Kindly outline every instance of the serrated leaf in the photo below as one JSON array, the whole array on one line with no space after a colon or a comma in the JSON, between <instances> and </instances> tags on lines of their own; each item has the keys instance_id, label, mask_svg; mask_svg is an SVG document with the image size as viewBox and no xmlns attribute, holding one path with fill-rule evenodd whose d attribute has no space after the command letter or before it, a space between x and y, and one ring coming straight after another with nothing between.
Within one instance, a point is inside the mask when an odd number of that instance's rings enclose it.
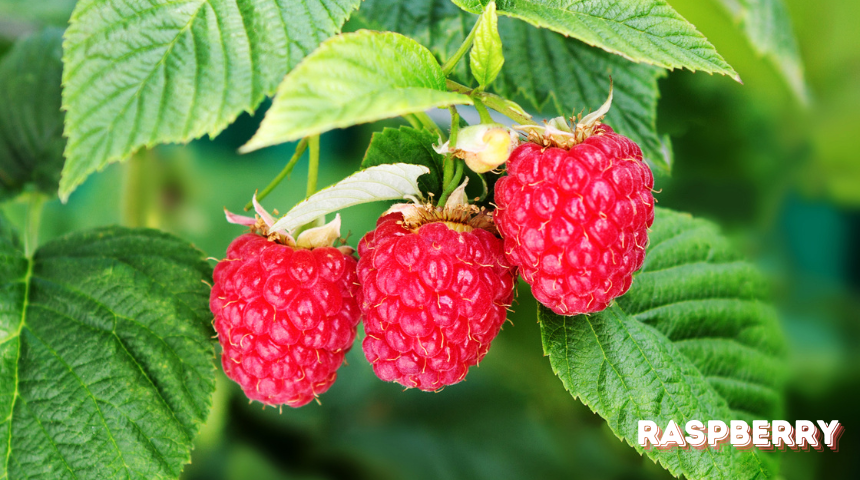
<instances>
[{"instance_id":1,"label":"serrated leaf","mask_svg":"<svg viewBox=\"0 0 860 480\"><path fill-rule=\"evenodd\" d=\"M37 33L20 38L0 63L0 199L16 195L22 191L27 184L33 184L38 190L52 195L56 192L63 163L63 150L66 142L62 135L64 115L61 111L62 39L63 30L55 28L49 28Z\"/></svg>"},{"instance_id":2,"label":"serrated leaf","mask_svg":"<svg viewBox=\"0 0 860 480\"><path fill-rule=\"evenodd\" d=\"M594 110L605 101L608 90L608 77L612 75L614 83L614 101L606 122L619 132L633 139L641 148L646 159L652 167L667 172L671 169L672 151L667 138L661 138L656 131L656 107L659 94L656 80L665 74L664 70L647 65L635 64L617 56L587 46L576 40L508 18L499 18L499 30L508 59L493 86L494 90L507 97L524 96L537 109L551 114L569 116L575 112ZM475 16L458 9L449 2L437 0L408 0L393 8L383 0L366 0L359 14L365 22L377 28L392 30L418 38L443 60L449 58L465 38L475 20ZM458 78L468 81L465 73L458 73Z\"/></svg>"},{"instance_id":3,"label":"serrated leaf","mask_svg":"<svg viewBox=\"0 0 860 480\"><path fill-rule=\"evenodd\" d=\"M656 131L656 109L659 96L657 80L665 74L665 70L647 65L631 63L619 57L585 45L580 42L546 30L535 28L515 19L501 18L499 24L502 40L508 53L508 62L493 87L502 95L511 97L522 95L537 109L568 117L575 114L596 110L606 99L611 75L614 85L613 103L605 122L621 134L629 137L639 145L650 165L667 173L671 170L671 149Z\"/></svg>"},{"instance_id":4,"label":"serrated leaf","mask_svg":"<svg viewBox=\"0 0 860 480\"><path fill-rule=\"evenodd\" d=\"M247 151L290 141L331 130L453 104L472 104L469 96L448 92L445 85L445 78L440 66L428 50L410 38L395 33L361 30L354 33L343 34L326 41L284 79L258 131L242 150Z\"/></svg>"},{"instance_id":5,"label":"serrated leaf","mask_svg":"<svg viewBox=\"0 0 860 480\"><path fill-rule=\"evenodd\" d=\"M597 314L566 317L556 315L542 306L539 313L544 348L552 367L570 393L606 419L614 433L641 453L643 449L637 445L637 420L653 420L663 428L671 418L683 426L689 420L780 419L783 400L781 388L785 377L784 342L774 309L766 303L766 282L753 266L742 260L713 224L670 210L658 209L644 266L634 279L631 290L606 310ZM770 478L775 475L774 459L757 450L739 450L727 445L721 449L651 450L645 452L675 475L683 475L691 479Z\"/></svg>"},{"instance_id":6,"label":"serrated leaf","mask_svg":"<svg viewBox=\"0 0 860 480\"><path fill-rule=\"evenodd\" d=\"M700 32L663 0L617 0L609 3L604 0L498 0L497 5L498 13L527 21L536 26L574 37L588 44L625 57L635 62L643 62L670 69L680 68L728 75L739 81L737 74ZM488 0L452 0L460 7L473 13L480 13Z\"/></svg>"},{"instance_id":7,"label":"serrated leaf","mask_svg":"<svg viewBox=\"0 0 860 480\"><path fill-rule=\"evenodd\" d=\"M382 132L375 132L361 164L362 170L379 165L403 163L423 166L429 168L429 173L418 177L418 184L422 193L427 194L431 193L438 198L441 194L443 189L442 180L442 166L443 156L435 152L433 145L439 142L439 138L433 133L425 129L415 129L410 127L402 126L398 129L384 128Z\"/></svg>"},{"instance_id":8,"label":"serrated leaf","mask_svg":"<svg viewBox=\"0 0 860 480\"><path fill-rule=\"evenodd\" d=\"M211 278L211 270L199 251L172 236L155 231L108 228L73 234L42 246L32 259L25 258L12 234L0 222L0 463L0 478L104 479L109 478L176 479L189 459L193 439L208 414L215 383L208 292L203 281Z\"/></svg>"},{"instance_id":9,"label":"serrated leaf","mask_svg":"<svg viewBox=\"0 0 860 480\"><path fill-rule=\"evenodd\" d=\"M470 65L472 74L481 86L485 87L491 84L499 74L505 61L502 49L502 42L498 30L498 20L495 3L491 1L485 8L480 18L470 53Z\"/></svg>"},{"instance_id":10,"label":"serrated leaf","mask_svg":"<svg viewBox=\"0 0 860 480\"><path fill-rule=\"evenodd\" d=\"M403 0L395 2L388 0L364 0L356 16L374 29L398 32L409 36L428 48L444 63L459 47L474 25L475 17L465 12L448 0ZM460 62L455 71L461 79L467 76L467 62Z\"/></svg>"},{"instance_id":11,"label":"serrated leaf","mask_svg":"<svg viewBox=\"0 0 860 480\"><path fill-rule=\"evenodd\" d=\"M215 136L244 111L252 111L277 85L286 73L321 42L338 31L361 0L307 0L300 2L273 2L266 0L199 0L151 2L144 0L80 0L75 8L65 37L63 105L67 110L66 136L70 139L65 153L67 160L60 186L60 195L64 200L90 174L113 162L125 159L137 149L167 142L185 142L206 135Z\"/></svg>"},{"instance_id":12,"label":"serrated leaf","mask_svg":"<svg viewBox=\"0 0 860 480\"><path fill-rule=\"evenodd\" d=\"M804 69L797 43L792 27L791 17L783 0L718 0L733 16L735 21L739 22L751 44L758 54L771 60L777 67L793 92L802 103L808 103L808 90L804 75Z\"/></svg>"},{"instance_id":13,"label":"serrated leaf","mask_svg":"<svg viewBox=\"0 0 860 480\"><path fill-rule=\"evenodd\" d=\"M330 213L352 206L371 202L393 200L401 200L408 196L420 197L421 193L418 183L419 177L430 172L430 168L419 165L396 164L387 164L372 167L356 172L338 183L316 193L298 204L272 226L269 230L286 230L292 232L296 229Z\"/></svg>"}]
</instances>

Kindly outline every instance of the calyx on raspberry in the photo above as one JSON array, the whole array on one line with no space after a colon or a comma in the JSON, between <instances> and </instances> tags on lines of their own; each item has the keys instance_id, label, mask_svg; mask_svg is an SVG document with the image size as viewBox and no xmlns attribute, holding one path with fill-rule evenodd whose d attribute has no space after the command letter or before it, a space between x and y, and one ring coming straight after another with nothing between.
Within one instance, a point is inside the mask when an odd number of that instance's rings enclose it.
<instances>
[{"instance_id":1,"label":"calyx on raspberry","mask_svg":"<svg viewBox=\"0 0 860 480\"><path fill-rule=\"evenodd\" d=\"M488 213L464 202L465 194L460 189L452 195L445 207L420 204L395 205L378 220L376 229L366 234L359 244L358 274L361 285L359 304L365 319L364 353L379 378L426 391L435 391L463 380L468 370L485 356L506 318L506 311L513 300L516 272L504 259L502 241L496 236L492 218Z\"/></svg>"},{"instance_id":2,"label":"calyx on raspberry","mask_svg":"<svg viewBox=\"0 0 860 480\"><path fill-rule=\"evenodd\" d=\"M357 300L358 289L355 260L351 247L333 247L339 236L340 216L325 226L306 230L295 240L286 231L269 231L275 219L253 198L258 217L254 219L226 212L228 222L251 226L251 232L239 236L228 248L226 258L215 267L210 307L215 317L214 323L222 349L222 365L227 376L238 383L249 398L270 405L284 404L294 407L305 405L330 387L336 379L336 372L354 341L360 316Z\"/></svg>"},{"instance_id":3,"label":"calyx on raspberry","mask_svg":"<svg viewBox=\"0 0 860 480\"><path fill-rule=\"evenodd\" d=\"M531 285L535 298L558 314L567 315L600 311L629 289L635 272L643 265L648 230L654 220L653 177L636 144L600 122L612 103L611 86L609 99L599 110L587 116L571 127L561 118L551 120L543 127L517 127L529 133L529 140L514 151L507 162L507 174L495 184L495 219L505 243L505 254L510 262L519 267L521 276Z\"/></svg>"}]
</instances>

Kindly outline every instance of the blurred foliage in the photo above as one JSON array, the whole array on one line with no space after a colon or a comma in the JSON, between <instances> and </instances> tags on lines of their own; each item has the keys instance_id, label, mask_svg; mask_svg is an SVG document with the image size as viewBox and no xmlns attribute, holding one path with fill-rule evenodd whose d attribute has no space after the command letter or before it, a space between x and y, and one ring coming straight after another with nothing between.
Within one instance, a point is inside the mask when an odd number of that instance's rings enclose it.
<instances>
[{"instance_id":1,"label":"blurred foliage","mask_svg":"<svg viewBox=\"0 0 860 480\"><path fill-rule=\"evenodd\" d=\"M788 1L810 90L810 107L801 107L771 62L762 61L716 1L672 0L671 4L706 36L743 77L744 86L720 77L674 71L659 81L658 130L671 136L675 155L674 176L657 178L658 204L716 220L743 251L770 275L792 353L786 419L840 419L850 430L842 437L840 453L783 453L782 477L788 480L816 478L860 478L859 441L851 426L860 423L854 400L860 392L860 260L856 247L860 226L860 160L853 142L860 127L860 2L846 0ZM318 404L280 412L249 403L231 381L220 379L215 408L199 439L185 479L449 479L513 478L666 479L670 475L619 441L600 418L569 396L543 356L534 302L522 284L516 310L482 365L470 373L468 381L432 395L378 382L356 344L337 382ZM146 153L141 160L111 166L82 185L64 206L55 200L48 204L42 227L43 241L77 229L117 223L158 227L185 237L216 258L242 229L224 222L222 208L239 211L256 189L264 187L290 157L294 143L239 156L235 150L253 135L264 109L254 116L244 115L217 139L196 141L187 147L163 146ZM372 132L404 123L390 121L324 134L320 186L333 183L359 166ZM307 167L303 159L286 182L262 202L267 207L285 211L302 198ZM354 246L386 206L370 204L345 210L343 232L352 232L348 242ZM8 204L3 208L15 222L22 223L23 204Z\"/></svg>"}]
</instances>

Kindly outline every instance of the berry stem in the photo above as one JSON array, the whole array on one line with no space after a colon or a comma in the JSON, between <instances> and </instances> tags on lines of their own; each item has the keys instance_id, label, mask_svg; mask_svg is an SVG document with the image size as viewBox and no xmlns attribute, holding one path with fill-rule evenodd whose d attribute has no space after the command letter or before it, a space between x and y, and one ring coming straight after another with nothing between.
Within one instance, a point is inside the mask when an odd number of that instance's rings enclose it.
<instances>
[{"instance_id":1,"label":"berry stem","mask_svg":"<svg viewBox=\"0 0 860 480\"><path fill-rule=\"evenodd\" d=\"M25 256L29 258L34 254L38 244L38 237L45 196L38 192L34 191L29 193L24 239Z\"/></svg>"},{"instance_id":2,"label":"berry stem","mask_svg":"<svg viewBox=\"0 0 860 480\"><path fill-rule=\"evenodd\" d=\"M479 92L469 87L448 79L446 82L447 88L451 91L468 95L481 101L485 106L498 112L522 125L538 125L538 123L531 120L531 116L520 106L516 103L500 96L484 92Z\"/></svg>"},{"instance_id":3,"label":"berry stem","mask_svg":"<svg viewBox=\"0 0 860 480\"><path fill-rule=\"evenodd\" d=\"M451 194L459 185L463 175L465 161L455 158L453 159L456 163L456 168L453 176L440 198L437 206L444 206Z\"/></svg>"},{"instance_id":4,"label":"berry stem","mask_svg":"<svg viewBox=\"0 0 860 480\"><path fill-rule=\"evenodd\" d=\"M444 164L443 177L443 192L437 205L442 207L450 194L456 186L451 189L452 180L456 173L456 167L455 162L458 162L458 159L454 157L453 151L456 145L460 124L460 117L456 107L452 105L448 107L451 115L451 131L449 143L449 152L446 157ZM462 164L462 160L458 163Z\"/></svg>"},{"instance_id":5,"label":"berry stem","mask_svg":"<svg viewBox=\"0 0 860 480\"><path fill-rule=\"evenodd\" d=\"M471 46L472 46L475 34L480 23L480 16L475 23L470 32L458 49L444 64L442 67L443 73L446 77L451 74L451 73L462 58L468 51Z\"/></svg>"},{"instance_id":6,"label":"berry stem","mask_svg":"<svg viewBox=\"0 0 860 480\"><path fill-rule=\"evenodd\" d=\"M273 191L284 178L288 177L308 146L308 138L302 138L295 148L295 152L291 158L282 170L262 191L257 194L258 201L260 201ZM248 202L243 209L248 212L252 207L252 202Z\"/></svg>"},{"instance_id":7,"label":"berry stem","mask_svg":"<svg viewBox=\"0 0 860 480\"><path fill-rule=\"evenodd\" d=\"M308 141L309 147L309 164L306 195L308 198L317 191L317 183L319 167L319 160L320 148L319 135L310 136Z\"/></svg>"},{"instance_id":8,"label":"berry stem","mask_svg":"<svg viewBox=\"0 0 860 480\"><path fill-rule=\"evenodd\" d=\"M403 115L403 117L411 126L413 128L417 130L422 128L422 125L418 119L412 114L407 114Z\"/></svg>"},{"instance_id":9,"label":"berry stem","mask_svg":"<svg viewBox=\"0 0 860 480\"><path fill-rule=\"evenodd\" d=\"M492 118L489 112L481 99L477 95L473 96L474 105L479 115L482 124L492 124L496 123Z\"/></svg>"},{"instance_id":10,"label":"berry stem","mask_svg":"<svg viewBox=\"0 0 860 480\"><path fill-rule=\"evenodd\" d=\"M438 135L445 142L446 136L442 129L424 112L417 112L412 114L421 124L425 128Z\"/></svg>"}]
</instances>

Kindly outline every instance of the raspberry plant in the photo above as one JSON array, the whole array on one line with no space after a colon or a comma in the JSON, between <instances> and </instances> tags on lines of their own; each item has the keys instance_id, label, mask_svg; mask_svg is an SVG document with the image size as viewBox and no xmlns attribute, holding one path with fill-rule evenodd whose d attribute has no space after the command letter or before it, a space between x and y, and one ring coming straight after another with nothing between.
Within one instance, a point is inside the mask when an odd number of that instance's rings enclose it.
<instances>
[{"instance_id":1,"label":"raspberry plant","mask_svg":"<svg viewBox=\"0 0 860 480\"><path fill-rule=\"evenodd\" d=\"M28 211L22 232L0 218L0 478L177 478L188 461L195 436L210 412L217 365L249 398L267 405L305 406L331 387L358 333L365 356L379 378L430 392L454 387L488 354L514 302L517 275L525 279L538 302L544 352L567 390L606 420L617 436L673 474L693 478L772 478L778 474L778 458L756 450L642 451L635 441L636 420L774 418L781 408L782 336L761 275L735 253L713 224L654 206L653 173L669 176L673 162L669 138L656 132L657 79L676 68L741 78L706 39L665 1L464 0L148 1L80 0L65 29L49 28L20 37L0 61L0 199L24 201ZM78 232L38 245L41 204L56 193L64 203L93 172L162 143L182 143L223 131L242 112L254 112L268 96L274 96L259 128L241 152L298 140L295 156L255 199L256 219L226 212L237 237L226 252L207 252L218 259L214 273L204 253L173 235L149 229L114 227ZM801 100L806 97L802 69L781 0L766 2L717 2L733 8L755 49L775 62ZM321 133L393 117L406 124L374 133L358 172L328 188L317 190ZM277 218L257 205L288 173L309 149L307 198ZM356 204L397 201L376 224L353 249L326 217ZM43 2L44 12L1 0L2 10L36 22L57 17L68 2ZM460 115L469 108L480 118L470 126ZM249 198L259 185L244 185Z\"/></svg>"}]
</instances>

